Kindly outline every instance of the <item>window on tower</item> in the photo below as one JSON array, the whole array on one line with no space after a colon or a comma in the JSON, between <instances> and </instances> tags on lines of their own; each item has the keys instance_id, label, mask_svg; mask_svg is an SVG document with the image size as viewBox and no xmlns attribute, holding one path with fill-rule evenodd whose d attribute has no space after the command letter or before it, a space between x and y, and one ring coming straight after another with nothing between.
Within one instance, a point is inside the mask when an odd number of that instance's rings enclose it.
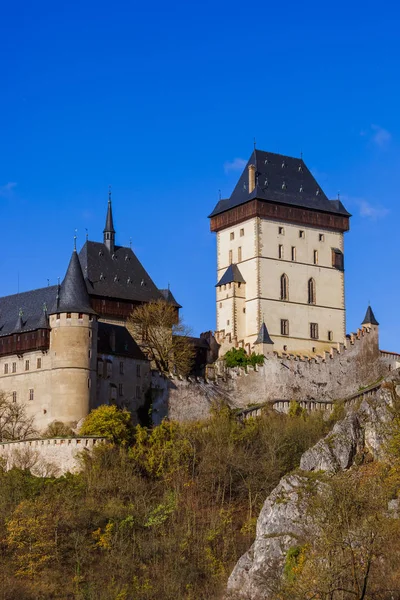
<instances>
[{"instance_id":1,"label":"window on tower","mask_svg":"<svg viewBox=\"0 0 400 600\"><path fill-rule=\"evenodd\" d=\"M308 303L311 304L315 304L316 302L316 286L314 278L310 278L308 282Z\"/></svg>"},{"instance_id":2,"label":"window on tower","mask_svg":"<svg viewBox=\"0 0 400 600\"><path fill-rule=\"evenodd\" d=\"M229 264L232 264L233 262L233 254L232 250L229 250Z\"/></svg>"},{"instance_id":3,"label":"window on tower","mask_svg":"<svg viewBox=\"0 0 400 600\"><path fill-rule=\"evenodd\" d=\"M292 247L291 250L291 259L292 261L296 261L296 247Z\"/></svg>"},{"instance_id":4,"label":"window on tower","mask_svg":"<svg viewBox=\"0 0 400 600\"><path fill-rule=\"evenodd\" d=\"M288 319L281 319L281 335L285 335L285 336L289 335L289 323Z\"/></svg>"},{"instance_id":5,"label":"window on tower","mask_svg":"<svg viewBox=\"0 0 400 600\"><path fill-rule=\"evenodd\" d=\"M283 259L284 255L284 249L283 245L280 244L278 247L278 255L279 259Z\"/></svg>"},{"instance_id":6,"label":"window on tower","mask_svg":"<svg viewBox=\"0 0 400 600\"><path fill-rule=\"evenodd\" d=\"M238 247L238 262L241 262L242 260L242 248L240 247Z\"/></svg>"},{"instance_id":7,"label":"window on tower","mask_svg":"<svg viewBox=\"0 0 400 600\"><path fill-rule=\"evenodd\" d=\"M318 324L316 323L310 323L310 335L311 339L318 339Z\"/></svg>"},{"instance_id":8,"label":"window on tower","mask_svg":"<svg viewBox=\"0 0 400 600\"><path fill-rule=\"evenodd\" d=\"M340 270L344 270L344 259L343 254L340 249L334 248L332 248L332 266L337 269Z\"/></svg>"},{"instance_id":9,"label":"window on tower","mask_svg":"<svg viewBox=\"0 0 400 600\"><path fill-rule=\"evenodd\" d=\"M288 277L286 274L282 274L282 275L280 279L280 299L283 300L289 300L289 282Z\"/></svg>"}]
</instances>

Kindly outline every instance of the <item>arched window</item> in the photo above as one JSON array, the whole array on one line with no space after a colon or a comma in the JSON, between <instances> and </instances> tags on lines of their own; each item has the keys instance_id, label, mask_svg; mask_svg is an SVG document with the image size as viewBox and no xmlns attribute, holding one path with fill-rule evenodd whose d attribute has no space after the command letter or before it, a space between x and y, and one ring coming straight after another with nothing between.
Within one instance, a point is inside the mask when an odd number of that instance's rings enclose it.
<instances>
[{"instance_id":1,"label":"arched window","mask_svg":"<svg viewBox=\"0 0 400 600\"><path fill-rule=\"evenodd\" d=\"M316 302L316 288L315 281L312 277L308 282L308 303L311 304L315 304Z\"/></svg>"},{"instance_id":2,"label":"arched window","mask_svg":"<svg viewBox=\"0 0 400 600\"><path fill-rule=\"evenodd\" d=\"M289 300L289 282L288 277L286 274L282 274L282 275L280 279L280 299L283 300Z\"/></svg>"}]
</instances>

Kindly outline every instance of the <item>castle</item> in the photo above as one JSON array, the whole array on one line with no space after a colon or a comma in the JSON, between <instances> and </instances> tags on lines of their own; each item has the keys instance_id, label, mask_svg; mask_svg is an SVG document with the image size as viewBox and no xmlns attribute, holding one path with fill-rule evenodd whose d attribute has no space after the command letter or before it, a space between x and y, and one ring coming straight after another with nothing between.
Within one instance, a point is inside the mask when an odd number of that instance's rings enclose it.
<instances>
[{"instance_id":1,"label":"castle","mask_svg":"<svg viewBox=\"0 0 400 600\"><path fill-rule=\"evenodd\" d=\"M355 334L346 335L344 281L344 233L349 230L349 214L339 200L328 200L302 159L260 151L255 148L230 198L220 200L210 215L211 230L217 234L216 337L209 332L191 340L196 349L195 375L204 370L205 363L215 363L215 367L208 367L205 380L172 381L154 372L141 347L141 333L131 335L126 322L137 305L164 298L179 312L180 307L170 290L158 289L130 247L116 246L111 200L109 196L102 242L86 241L79 253L74 249L62 284L0 298L0 392L25 405L39 431L55 420L75 426L92 409L104 403L113 403L127 408L135 415L144 402L147 391L152 388L154 423L165 417L187 420L206 416L214 398L224 398L233 407L244 408L250 404L294 399L327 402L353 394L361 387L369 385L400 365L400 355L379 350L379 326L370 306L360 328ZM265 355L264 366L247 378L221 370L221 358L232 346Z\"/></svg>"},{"instance_id":2,"label":"castle","mask_svg":"<svg viewBox=\"0 0 400 600\"><path fill-rule=\"evenodd\" d=\"M164 298L179 310L179 306L170 291L158 289L130 247L116 246L111 199L109 195L106 219L102 243L87 240L79 253L74 249L62 285L47 287L0 298L0 391L14 401L25 405L28 415L34 416L36 429L41 430L55 420L74 425L87 415L90 410L102 404L112 402L129 409L134 415L145 400L145 395L150 383L150 365L145 355L126 327L126 320L138 304Z\"/></svg>"}]
</instances>

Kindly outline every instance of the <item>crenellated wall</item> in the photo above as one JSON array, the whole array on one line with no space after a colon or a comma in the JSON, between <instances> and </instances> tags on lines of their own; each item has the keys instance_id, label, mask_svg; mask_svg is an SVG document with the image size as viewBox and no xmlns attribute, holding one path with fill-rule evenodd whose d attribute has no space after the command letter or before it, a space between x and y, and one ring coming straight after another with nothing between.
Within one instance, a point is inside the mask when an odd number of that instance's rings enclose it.
<instances>
[{"instance_id":1,"label":"crenellated wall","mask_svg":"<svg viewBox=\"0 0 400 600\"><path fill-rule=\"evenodd\" d=\"M80 454L87 452L92 452L94 447L108 442L105 438L97 437L79 437L75 438L63 438L35 439L11 442L4 442L0 443L0 460L5 461L5 468L8 470L14 467L25 469L29 469L34 475L41 476L60 476L68 472L78 472L80 468Z\"/></svg>"},{"instance_id":2,"label":"crenellated wall","mask_svg":"<svg viewBox=\"0 0 400 600\"><path fill-rule=\"evenodd\" d=\"M244 408L265 403L275 403L278 410L284 410L290 400L296 400L306 404L311 402L331 404L333 400L346 398L358 393L361 389L372 385L398 366L400 355L380 352L378 340L378 326L365 327L346 337L346 344L339 344L329 352L325 352L313 358L297 355L273 352L265 357L264 365L254 369L250 367L227 369L222 361L218 361L214 366L208 368L206 378L193 380L167 379L154 375L152 384L153 396L154 419L156 424L166 417L175 420L194 420L207 417L214 400L222 399L233 408Z\"/></svg>"}]
</instances>

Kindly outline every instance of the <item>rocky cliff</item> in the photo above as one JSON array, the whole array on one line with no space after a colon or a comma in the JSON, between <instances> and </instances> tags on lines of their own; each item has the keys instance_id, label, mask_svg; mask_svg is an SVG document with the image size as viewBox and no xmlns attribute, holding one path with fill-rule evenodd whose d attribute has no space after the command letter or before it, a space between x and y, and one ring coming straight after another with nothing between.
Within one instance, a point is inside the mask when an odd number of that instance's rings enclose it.
<instances>
[{"instance_id":1,"label":"rocky cliff","mask_svg":"<svg viewBox=\"0 0 400 600\"><path fill-rule=\"evenodd\" d=\"M331 433L303 454L299 470L284 477L266 500L258 519L255 541L249 551L240 558L229 579L227 598L255 600L272 598L278 577L284 566L287 551L298 543L299 538L304 538L312 524L306 514L307 499L310 495L310 482L314 486L322 485L315 475L321 472L333 474L349 469L355 464L384 458L385 431L392 416L391 408L400 395L400 373L396 372L384 381L372 398L364 399L361 395L358 406L353 407L334 427Z\"/></svg>"}]
</instances>

